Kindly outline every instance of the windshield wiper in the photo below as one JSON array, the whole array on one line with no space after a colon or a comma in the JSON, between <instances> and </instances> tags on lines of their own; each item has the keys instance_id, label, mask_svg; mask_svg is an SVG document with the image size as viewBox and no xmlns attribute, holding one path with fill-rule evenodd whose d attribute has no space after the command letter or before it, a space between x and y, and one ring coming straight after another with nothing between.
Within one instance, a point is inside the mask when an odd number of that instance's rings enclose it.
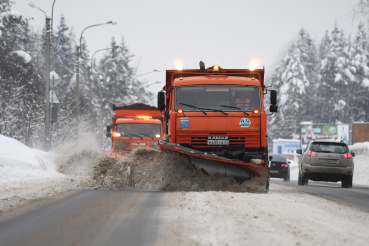
<instances>
[{"instance_id":1,"label":"windshield wiper","mask_svg":"<svg viewBox=\"0 0 369 246\"><path fill-rule=\"evenodd\" d=\"M191 107L198 109L206 115L208 114L204 111L202 109L206 110L210 110L214 112L220 112L226 115L229 115L222 110L208 108L204 108L196 107L191 105L180 103L178 104L180 104Z\"/></svg>"},{"instance_id":2,"label":"windshield wiper","mask_svg":"<svg viewBox=\"0 0 369 246\"><path fill-rule=\"evenodd\" d=\"M128 135L124 135L124 136L132 138L131 136L138 137L140 137L142 139L144 138L139 135L135 134L126 134Z\"/></svg>"},{"instance_id":3,"label":"windshield wiper","mask_svg":"<svg viewBox=\"0 0 369 246\"><path fill-rule=\"evenodd\" d=\"M198 109L206 115L208 114L206 112L202 110L203 109L192 105L181 103L179 103L179 104L190 107Z\"/></svg>"},{"instance_id":4,"label":"windshield wiper","mask_svg":"<svg viewBox=\"0 0 369 246\"><path fill-rule=\"evenodd\" d=\"M153 139L154 139L156 138L149 136L151 135L145 134L140 134L140 136L144 136L149 137Z\"/></svg>"},{"instance_id":5,"label":"windshield wiper","mask_svg":"<svg viewBox=\"0 0 369 246\"><path fill-rule=\"evenodd\" d=\"M213 110L215 112L220 112L226 115L228 115L228 113L226 113L222 110L212 109L207 109L209 110Z\"/></svg>"},{"instance_id":6,"label":"windshield wiper","mask_svg":"<svg viewBox=\"0 0 369 246\"><path fill-rule=\"evenodd\" d=\"M250 115L248 113L242 110L240 109L242 108L232 106L220 105L218 106L224 107L237 109L247 115Z\"/></svg>"}]
</instances>

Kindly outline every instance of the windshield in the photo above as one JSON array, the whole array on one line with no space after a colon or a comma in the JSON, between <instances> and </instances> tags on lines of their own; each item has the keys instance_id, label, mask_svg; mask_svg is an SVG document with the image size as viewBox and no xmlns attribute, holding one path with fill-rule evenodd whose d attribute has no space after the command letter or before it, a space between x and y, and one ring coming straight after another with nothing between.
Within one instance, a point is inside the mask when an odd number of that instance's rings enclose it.
<instances>
[{"instance_id":1,"label":"windshield","mask_svg":"<svg viewBox=\"0 0 369 246\"><path fill-rule=\"evenodd\" d=\"M310 150L317 152L336 153L342 154L350 152L346 144L338 143L330 143L316 142L311 144Z\"/></svg>"},{"instance_id":2,"label":"windshield","mask_svg":"<svg viewBox=\"0 0 369 246\"><path fill-rule=\"evenodd\" d=\"M204 111L211 110L236 111L242 110L243 111L252 111L256 108L261 109L260 96L260 91L259 87L255 86L229 85L194 85L190 86L181 86L176 88L176 96L175 109L181 108L185 111L198 111L202 108Z\"/></svg>"},{"instance_id":3,"label":"windshield","mask_svg":"<svg viewBox=\"0 0 369 246\"><path fill-rule=\"evenodd\" d=\"M121 123L116 126L116 132L120 133L122 135L120 136L135 137L156 137L156 135L160 135L161 133L161 126L157 124L153 124L133 123Z\"/></svg>"}]
</instances>

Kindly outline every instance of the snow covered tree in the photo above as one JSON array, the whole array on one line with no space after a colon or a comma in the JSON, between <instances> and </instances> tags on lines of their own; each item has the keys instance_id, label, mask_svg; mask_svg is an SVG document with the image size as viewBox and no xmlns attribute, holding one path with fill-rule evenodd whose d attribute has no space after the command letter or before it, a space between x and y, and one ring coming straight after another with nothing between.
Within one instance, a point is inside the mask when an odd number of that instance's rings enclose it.
<instances>
[{"instance_id":1,"label":"snow covered tree","mask_svg":"<svg viewBox=\"0 0 369 246\"><path fill-rule=\"evenodd\" d=\"M279 93L279 99L278 103L279 111L272 119L270 122L271 130L275 130L278 126L284 130L276 130L280 133L275 137L292 138L298 133L299 126L299 122L303 120L311 120L314 110L314 94L318 90L314 87L317 80L317 54L315 46L308 34L304 29L301 29L297 38L297 39L292 42L288 49L287 55L282 59L280 63L276 68L272 76L272 85Z\"/></svg>"},{"instance_id":2,"label":"snow covered tree","mask_svg":"<svg viewBox=\"0 0 369 246\"><path fill-rule=\"evenodd\" d=\"M11 1L1 1L0 16L0 55L3 59L0 59L0 99L2 103L0 110L0 134L13 137L24 142L28 141L25 131L29 133L30 123L33 118L32 112L33 108L29 103L38 97L37 92L39 88L37 84L37 79L35 69L31 61L33 57L25 49L30 48L30 32L27 17L17 12L11 10Z\"/></svg>"},{"instance_id":3,"label":"snow covered tree","mask_svg":"<svg viewBox=\"0 0 369 246\"><path fill-rule=\"evenodd\" d=\"M368 97L369 91L369 64L368 39L367 34L364 29L364 25L360 22L356 36L349 51L349 55L348 67L344 71L346 76L350 82L346 87L346 94L349 101L350 119L350 123L353 123L355 121L363 121L368 120L367 116L369 101Z\"/></svg>"},{"instance_id":4,"label":"snow covered tree","mask_svg":"<svg viewBox=\"0 0 369 246\"><path fill-rule=\"evenodd\" d=\"M324 88L324 97L326 103L322 104L323 112L326 112L326 116L322 120L327 123L334 123L333 116L334 105L339 99L337 101L337 97L340 91L340 84L343 84L336 77L338 72L341 70L342 64L344 61L343 54L345 41L343 36L335 24L335 26L332 32L332 36L330 40L328 51L324 58L321 60L320 73L320 86Z\"/></svg>"}]
</instances>

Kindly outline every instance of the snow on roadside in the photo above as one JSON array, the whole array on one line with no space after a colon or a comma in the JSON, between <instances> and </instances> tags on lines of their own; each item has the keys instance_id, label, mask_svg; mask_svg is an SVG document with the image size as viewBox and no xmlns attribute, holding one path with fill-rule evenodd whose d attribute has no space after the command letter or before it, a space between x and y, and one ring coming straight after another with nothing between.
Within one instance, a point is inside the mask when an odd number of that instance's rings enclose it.
<instances>
[{"instance_id":1,"label":"snow on roadside","mask_svg":"<svg viewBox=\"0 0 369 246\"><path fill-rule=\"evenodd\" d=\"M0 135L0 217L13 211L16 212L23 207L28 207L34 203L43 203L46 198L54 199L55 196L73 189L78 189L82 186L89 187L89 177L93 163L88 155L91 149L94 141L86 140L67 144L55 152L45 152L28 147L14 139Z\"/></svg>"},{"instance_id":2,"label":"snow on roadside","mask_svg":"<svg viewBox=\"0 0 369 246\"><path fill-rule=\"evenodd\" d=\"M59 173L55 164L54 163L54 157L53 153L48 153L38 150L29 148L23 144L16 140L11 138L0 135L0 184L5 183L16 180L37 178L54 177L63 177L63 174Z\"/></svg>"},{"instance_id":3,"label":"snow on roadside","mask_svg":"<svg viewBox=\"0 0 369 246\"><path fill-rule=\"evenodd\" d=\"M160 214L161 220L165 227L160 245L368 245L369 215L367 211L359 209L353 209L352 206L316 196L295 188L272 183L268 194L227 192L173 192L167 195L167 207Z\"/></svg>"}]
</instances>

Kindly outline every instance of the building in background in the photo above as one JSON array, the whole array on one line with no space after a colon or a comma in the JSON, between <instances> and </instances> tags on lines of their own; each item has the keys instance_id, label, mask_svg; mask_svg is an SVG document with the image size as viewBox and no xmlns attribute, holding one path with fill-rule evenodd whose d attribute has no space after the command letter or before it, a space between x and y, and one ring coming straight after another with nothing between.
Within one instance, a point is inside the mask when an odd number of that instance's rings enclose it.
<instances>
[{"instance_id":1,"label":"building in background","mask_svg":"<svg viewBox=\"0 0 369 246\"><path fill-rule=\"evenodd\" d=\"M358 143L369 142L369 122L354 122L352 126L352 144Z\"/></svg>"}]
</instances>

